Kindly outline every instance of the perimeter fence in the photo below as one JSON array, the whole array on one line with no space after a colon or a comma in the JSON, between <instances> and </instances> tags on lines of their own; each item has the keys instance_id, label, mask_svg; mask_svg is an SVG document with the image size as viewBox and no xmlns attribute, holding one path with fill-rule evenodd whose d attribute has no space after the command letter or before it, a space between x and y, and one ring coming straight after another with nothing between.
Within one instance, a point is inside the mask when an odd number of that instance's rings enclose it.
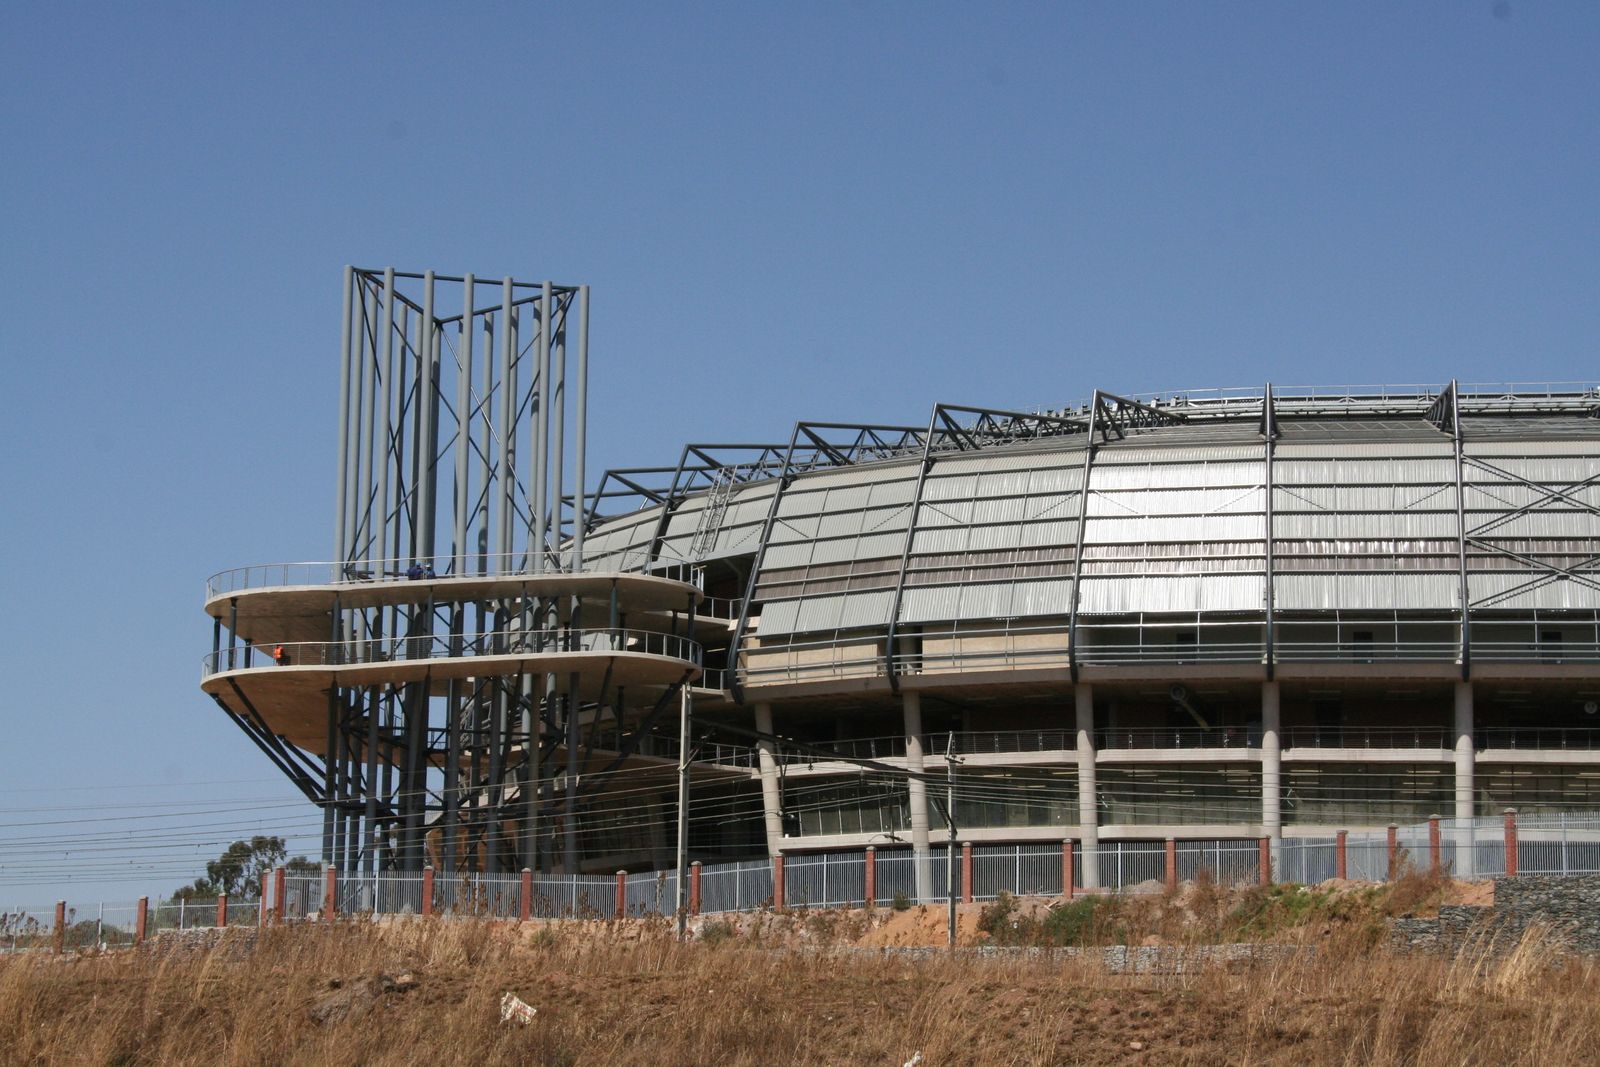
<instances>
[{"instance_id":1,"label":"perimeter fence","mask_svg":"<svg viewBox=\"0 0 1600 1067\"><path fill-rule=\"evenodd\" d=\"M487 874L384 873L375 875L279 870L263 881L264 898L150 899L88 905L0 906L0 951L117 947L168 931L353 917L427 915L510 920L674 916L681 906L694 914L797 908L946 904L952 889L962 901L988 901L1004 894L1059 897L1088 892L1155 893L1203 878L1219 884L1318 883L1333 878L1381 883L1414 868L1472 880L1528 874L1600 874L1600 812L1513 815L1500 819L1442 820L1370 831L1282 839L1112 840L1086 846L1082 840L1007 844L935 844L924 854L900 845L714 864L693 863L681 899L675 871L619 872L615 875Z\"/></svg>"}]
</instances>

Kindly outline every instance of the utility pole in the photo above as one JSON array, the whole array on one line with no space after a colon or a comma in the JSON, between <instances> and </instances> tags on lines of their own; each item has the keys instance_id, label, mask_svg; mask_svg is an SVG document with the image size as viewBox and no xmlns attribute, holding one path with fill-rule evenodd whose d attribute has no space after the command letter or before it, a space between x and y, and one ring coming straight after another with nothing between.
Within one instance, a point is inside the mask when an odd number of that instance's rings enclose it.
<instances>
[{"instance_id":1,"label":"utility pole","mask_svg":"<svg viewBox=\"0 0 1600 1067\"><path fill-rule=\"evenodd\" d=\"M957 827L955 813L955 759L953 755L953 732L947 736L947 747L945 756L947 772L946 793L946 817L948 829L947 858L948 938L949 949L953 952L957 943L957 890L956 871Z\"/></svg>"},{"instance_id":2,"label":"utility pole","mask_svg":"<svg viewBox=\"0 0 1600 1067\"><path fill-rule=\"evenodd\" d=\"M680 689L680 743L677 826L676 885L676 905L678 937L681 942L687 938L687 876L689 779L690 725L692 702L689 685L685 682Z\"/></svg>"}]
</instances>

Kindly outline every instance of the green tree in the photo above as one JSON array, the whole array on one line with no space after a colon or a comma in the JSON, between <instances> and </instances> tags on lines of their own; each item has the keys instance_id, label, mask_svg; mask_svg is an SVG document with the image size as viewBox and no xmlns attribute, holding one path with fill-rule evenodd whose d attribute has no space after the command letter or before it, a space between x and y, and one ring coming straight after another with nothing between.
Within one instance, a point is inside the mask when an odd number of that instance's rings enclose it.
<instances>
[{"instance_id":1,"label":"green tree","mask_svg":"<svg viewBox=\"0 0 1600 1067\"><path fill-rule=\"evenodd\" d=\"M257 835L248 840L236 840L215 860L207 863L205 876L178 890L171 896L173 900L212 899L226 893L231 900L242 903L259 901L263 877L281 865L293 874L314 874L320 871L321 865L302 856L288 858L285 839L277 836Z\"/></svg>"}]
</instances>

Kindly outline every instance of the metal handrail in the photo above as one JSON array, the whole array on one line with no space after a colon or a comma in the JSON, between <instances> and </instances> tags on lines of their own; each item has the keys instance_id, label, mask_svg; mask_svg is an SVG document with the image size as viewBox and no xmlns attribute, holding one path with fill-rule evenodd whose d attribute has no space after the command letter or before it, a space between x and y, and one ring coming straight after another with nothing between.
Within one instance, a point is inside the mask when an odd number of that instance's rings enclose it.
<instances>
[{"instance_id":1,"label":"metal handrail","mask_svg":"<svg viewBox=\"0 0 1600 1067\"><path fill-rule=\"evenodd\" d=\"M220 571L206 581L206 599L253 589L289 586L359 585L425 579L489 577L527 577L532 573L527 552L492 555L467 554L423 559L416 557L347 561L291 562L253 565ZM586 559L577 565L570 551L547 553L543 573L564 574L589 573L637 573L681 581L703 590L704 575L702 567L687 563L651 568L652 559L646 549Z\"/></svg>"},{"instance_id":2,"label":"metal handrail","mask_svg":"<svg viewBox=\"0 0 1600 1067\"><path fill-rule=\"evenodd\" d=\"M1354 727L1330 726L1326 727L1290 727L1282 733L1285 748L1330 748L1339 749L1362 748L1397 749L1448 749L1452 742L1451 731L1443 727Z\"/></svg>"},{"instance_id":3,"label":"metal handrail","mask_svg":"<svg viewBox=\"0 0 1600 1067\"><path fill-rule=\"evenodd\" d=\"M703 661L702 646L689 638L652 631L625 629L583 629L523 633L493 632L452 635L345 639L341 641L283 642L268 646L247 644L210 652L202 659L202 680L220 671L247 668L355 665L410 661L593 652L660 655L699 667ZM282 648L283 659L276 663L268 648Z\"/></svg>"},{"instance_id":4,"label":"metal handrail","mask_svg":"<svg viewBox=\"0 0 1600 1067\"><path fill-rule=\"evenodd\" d=\"M1600 726L1594 727L1488 727L1475 730L1476 749L1539 750L1600 750Z\"/></svg>"}]
</instances>

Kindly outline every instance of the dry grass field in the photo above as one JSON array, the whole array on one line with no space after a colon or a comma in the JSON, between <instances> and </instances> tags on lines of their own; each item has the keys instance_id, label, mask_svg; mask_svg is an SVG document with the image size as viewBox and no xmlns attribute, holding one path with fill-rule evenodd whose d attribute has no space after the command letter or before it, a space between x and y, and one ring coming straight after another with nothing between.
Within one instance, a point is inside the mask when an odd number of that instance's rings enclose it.
<instances>
[{"instance_id":1,"label":"dry grass field","mask_svg":"<svg viewBox=\"0 0 1600 1067\"><path fill-rule=\"evenodd\" d=\"M1251 966L1217 966L1189 975L1118 975L1087 959L1018 955L911 958L862 949L873 925L856 914L802 919L780 943L767 931L708 924L698 942L678 944L664 924L644 922L517 926L416 920L379 925L347 923L232 933L217 945L53 957L33 953L0 960L0 1060L7 1064L177 1065L352 1064L883 1065L898 1067L921 1053L920 1067L991 1064L1415 1064L1419 1065L1600 1063L1600 968L1585 962L1554 963L1536 940L1452 959L1388 955L1358 923L1316 933L1316 951ZM498 1003L511 990L538 1010L531 1025L501 1022Z\"/></svg>"}]
</instances>

